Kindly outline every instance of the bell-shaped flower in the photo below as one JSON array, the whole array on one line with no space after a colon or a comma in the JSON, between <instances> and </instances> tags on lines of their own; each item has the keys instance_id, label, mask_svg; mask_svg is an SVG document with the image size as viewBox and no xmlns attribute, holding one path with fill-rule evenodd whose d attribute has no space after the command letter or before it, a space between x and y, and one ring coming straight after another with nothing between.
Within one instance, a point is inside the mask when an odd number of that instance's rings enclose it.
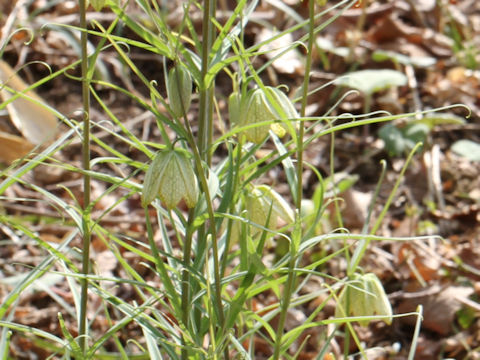
<instances>
[{"instance_id":1,"label":"bell-shaped flower","mask_svg":"<svg viewBox=\"0 0 480 360\"><path fill-rule=\"evenodd\" d=\"M246 126L271 121L270 124L259 125L250 127L244 131L247 140L256 143L262 142L268 134L270 129L280 137L284 136L287 128L286 123L289 119L293 119L298 117L296 110L288 97L279 89L272 87L266 87L263 89L256 89L250 90L243 96L236 92L230 95L229 100L229 111L230 119L233 125ZM282 121L280 123L274 122L274 120Z\"/></svg>"},{"instance_id":2,"label":"bell-shaped flower","mask_svg":"<svg viewBox=\"0 0 480 360\"><path fill-rule=\"evenodd\" d=\"M189 208L194 207L198 200L199 193L197 179L190 158L185 150L176 148L163 150L158 152L148 169L144 181L141 201L143 206L147 206L158 196L167 209L172 209L183 199Z\"/></svg>"},{"instance_id":3,"label":"bell-shaped flower","mask_svg":"<svg viewBox=\"0 0 480 360\"><path fill-rule=\"evenodd\" d=\"M247 194L245 198L245 207L246 213L250 221L256 224L264 227L270 230L274 230L277 228L278 218L282 219L286 223L294 223L294 213L288 203L274 190L270 187L265 185L260 185L258 186L253 186L251 190ZM263 229L253 226L252 225L251 234L253 236L261 232Z\"/></svg>"},{"instance_id":4,"label":"bell-shaped flower","mask_svg":"<svg viewBox=\"0 0 480 360\"><path fill-rule=\"evenodd\" d=\"M380 281L376 275L371 272L366 274L354 274L351 282L347 283L340 293L337 306L335 312L335 317L340 318L350 316L382 316L382 320L391 325L392 317L392 309L388 298ZM367 326L370 321L369 319L359 321L360 326Z\"/></svg>"},{"instance_id":5,"label":"bell-shaped flower","mask_svg":"<svg viewBox=\"0 0 480 360\"><path fill-rule=\"evenodd\" d=\"M273 101L269 103L272 109L276 116L276 118L283 121L280 123L272 123L271 128L276 135L280 137L283 137L288 129L288 121L299 117L299 115L290 99L288 98L286 94L279 89L274 87L266 87L265 89L269 94L273 100ZM294 130L292 126L290 130Z\"/></svg>"}]
</instances>

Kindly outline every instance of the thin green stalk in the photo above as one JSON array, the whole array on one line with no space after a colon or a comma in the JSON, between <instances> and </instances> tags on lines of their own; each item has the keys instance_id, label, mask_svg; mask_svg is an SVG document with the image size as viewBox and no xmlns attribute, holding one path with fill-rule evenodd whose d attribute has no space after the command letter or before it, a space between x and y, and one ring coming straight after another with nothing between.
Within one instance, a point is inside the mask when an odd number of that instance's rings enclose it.
<instances>
[{"instance_id":1,"label":"thin green stalk","mask_svg":"<svg viewBox=\"0 0 480 360\"><path fill-rule=\"evenodd\" d=\"M202 38L203 37L201 77L200 91L199 98L200 102L199 119L198 146L202 157L209 165L211 157L209 154L209 150L212 139L213 127L212 121L213 113L213 96L214 84L213 80L208 88L205 87L205 79L207 75L209 67L209 56L215 35L213 23L210 19L214 19L216 11L216 0L205 0L204 2Z\"/></svg>"},{"instance_id":2,"label":"thin green stalk","mask_svg":"<svg viewBox=\"0 0 480 360\"><path fill-rule=\"evenodd\" d=\"M413 360L415 357L415 353L417 348L419 336L420 335L421 325L423 318L423 307L420 303L420 305L418 305L416 310L418 314L417 313L417 318L413 336L408 356L408 360Z\"/></svg>"},{"instance_id":3,"label":"thin green stalk","mask_svg":"<svg viewBox=\"0 0 480 360\"><path fill-rule=\"evenodd\" d=\"M216 309L218 312L219 327L223 332L225 323L221 291L220 260L218 254L219 254L217 240L217 234L215 220L215 213L211 199L208 183L202 164L202 156L199 148L194 139L193 133L188 121L185 121L185 125L187 141L193 153L193 158L194 160L196 173L199 179L200 187L204 193L209 221L209 230L212 241L212 254L214 262L214 268ZM226 354L224 359L229 359L228 354ZM199 234L199 239L208 237L203 237ZM189 224L192 225L191 221Z\"/></svg>"},{"instance_id":4,"label":"thin green stalk","mask_svg":"<svg viewBox=\"0 0 480 360\"><path fill-rule=\"evenodd\" d=\"M221 292L220 262L218 254L219 254L217 240L217 234L215 220L215 213L211 199L208 182L202 163L202 156L199 148L194 138L193 133L188 121L185 121L185 125L187 141L193 153L193 158L194 160L196 173L199 179L200 187L204 193L209 221L209 230L212 241L212 254L214 262L214 268L216 309L218 313L219 328L223 331L225 322ZM199 239L208 237L203 237L199 234ZM225 359L229 359L228 355L226 355Z\"/></svg>"},{"instance_id":5,"label":"thin green stalk","mask_svg":"<svg viewBox=\"0 0 480 360\"><path fill-rule=\"evenodd\" d=\"M412 160L414 155L417 151L423 144L420 141L411 151L408 156L406 160L404 165L399 174L392 190L383 208L369 234L375 234L380 226L396 194L401 182L403 179L406 171L410 164ZM360 242L355 251L350 262L348 273L349 276L353 275L365 252L370 242L370 240L365 239ZM383 174L380 180L381 182L383 179Z\"/></svg>"},{"instance_id":6,"label":"thin green stalk","mask_svg":"<svg viewBox=\"0 0 480 360\"><path fill-rule=\"evenodd\" d=\"M315 1L309 1L309 33L307 49L308 53L307 54L305 69L305 74L302 91L301 114L300 114L303 119L306 115L306 111L310 76L309 77L312 65L312 56L314 40L314 18L315 16L314 11ZM303 122L299 122L299 131L297 139L297 177L296 206L298 213L301 213L301 209L303 186L302 176L303 172L303 155L304 145L303 140L305 131Z\"/></svg>"},{"instance_id":7,"label":"thin green stalk","mask_svg":"<svg viewBox=\"0 0 480 360\"><path fill-rule=\"evenodd\" d=\"M201 187L204 193L207 206L207 211L210 223L209 226L209 231L211 236L212 246L212 251L214 271L215 291L216 309L218 313L219 328L223 331L225 322L221 291L222 291L221 284L220 267L216 228L214 210L209 191L207 179L201 164L200 156L196 147L193 147L194 153L195 164ZM228 352L226 351L225 359L229 359Z\"/></svg>"},{"instance_id":8,"label":"thin green stalk","mask_svg":"<svg viewBox=\"0 0 480 360\"><path fill-rule=\"evenodd\" d=\"M188 325L189 320L190 308L190 290L191 286L190 281L190 276L188 268L189 268L191 259L192 244L193 226L192 226L195 215L192 207L189 212L188 225L189 223L185 237L183 255L182 283L182 296L181 300L182 312L182 321L186 329L190 328ZM182 339L184 347L182 347L182 358L187 360L188 356L188 352L185 341L185 337L182 335Z\"/></svg>"},{"instance_id":9,"label":"thin green stalk","mask_svg":"<svg viewBox=\"0 0 480 360\"><path fill-rule=\"evenodd\" d=\"M370 232L370 234L375 234L380 226L390 206L393 201L399 187L404 177L405 173L411 162L415 154L422 145L423 147L423 143L419 142L415 146L411 151L408 156L406 160L404 165L399 174L392 190L382 210Z\"/></svg>"},{"instance_id":10,"label":"thin green stalk","mask_svg":"<svg viewBox=\"0 0 480 360\"><path fill-rule=\"evenodd\" d=\"M362 234L367 234L371 216L374 206L379 195L384 178L386 174L386 163L383 159L381 163L382 167L382 171L376 186L375 191L370 204L365 222L362 230ZM366 239L362 239L359 243L354 252L347 270L347 277L352 278L361 259L369 243ZM348 300L346 304L349 304Z\"/></svg>"},{"instance_id":11,"label":"thin green stalk","mask_svg":"<svg viewBox=\"0 0 480 360\"><path fill-rule=\"evenodd\" d=\"M199 236L199 238L211 239L212 243L212 251L214 271L216 308L218 316L219 326L220 331L225 331L224 327L225 321L221 294L222 290L221 286L220 263L216 232L214 212L213 206L209 194L207 180L201 163L202 159L209 166L211 162L211 157L210 150L212 141L213 127L213 106L214 84L213 80L207 89L205 82L210 63L209 58L210 53L215 36L215 31L213 23L210 19L215 19L216 9L216 0L205 0L203 12L203 28L202 35L203 39L201 76L199 93L199 128L197 140L198 154L195 154L196 150L194 145L193 148L196 167L202 190L204 191L210 223L209 228L210 237ZM228 348L226 347L224 353L224 358L229 360Z\"/></svg>"},{"instance_id":12,"label":"thin green stalk","mask_svg":"<svg viewBox=\"0 0 480 360\"><path fill-rule=\"evenodd\" d=\"M236 200L238 197L234 194L236 194L240 178L240 167L242 154L243 144L243 136L241 136L237 145L236 157L234 161L234 171L232 189L233 194L231 203L229 209L230 215L235 213ZM227 234L225 246L224 255L221 268L221 276L223 276L227 267L228 254L231 244L231 233L233 225L233 220L229 219L227 221Z\"/></svg>"},{"instance_id":13,"label":"thin green stalk","mask_svg":"<svg viewBox=\"0 0 480 360\"><path fill-rule=\"evenodd\" d=\"M417 143L415 147L411 150L399 175L398 176L393 188L383 208L369 234L375 234L380 226L380 225L390 206L397 192L399 186L404 177L406 171L413 157L416 152L422 145L422 143ZM348 270L348 275L350 276L354 274L370 242L369 240L365 239L359 243L352 257ZM375 196L377 196L382 181L385 173L383 171L378 184L375 192Z\"/></svg>"},{"instance_id":14,"label":"thin green stalk","mask_svg":"<svg viewBox=\"0 0 480 360\"><path fill-rule=\"evenodd\" d=\"M371 216L373 212L376 201L378 198L380 194L381 186L383 183L384 178L386 174L386 170L387 164L386 160L382 159L380 162L381 168L381 173L370 204L367 212L367 216L365 220L365 222L363 226L362 231L363 235L368 233L368 229L370 222Z\"/></svg>"},{"instance_id":15,"label":"thin green stalk","mask_svg":"<svg viewBox=\"0 0 480 360\"><path fill-rule=\"evenodd\" d=\"M374 225L370 233L371 234L375 234L379 227L394 198L406 171L415 153L422 144L418 143L410 153L402 169L382 211ZM354 274L371 240L372 239L362 239L359 243L349 263L347 274L350 279ZM344 355L345 360L348 356L348 352L350 337L353 333L350 328L347 328L345 336ZM378 194L385 175L385 165L376 188L374 197L372 198L372 207ZM367 233L369 219L372 210L370 207L368 217L363 229L363 233ZM347 307L350 306L350 300L347 300ZM348 313L350 309L346 308L346 313Z\"/></svg>"},{"instance_id":16,"label":"thin green stalk","mask_svg":"<svg viewBox=\"0 0 480 360\"><path fill-rule=\"evenodd\" d=\"M290 244L290 258L287 279L284 294L281 303L281 309L279 321L276 333L276 338L273 359L279 359L282 347L283 339L284 327L291 300L291 296L294 289L296 278L295 268L297 259L298 248L302 238L302 226L300 217L301 211L301 203L303 195L303 183L302 179L303 169L303 154L304 146L303 142L304 136L304 124L300 123L298 133L296 146L297 150L297 171L296 206L296 221ZM309 76L312 64L312 55L314 38L315 2L309 0L309 29L307 49L307 59L305 69L305 75L303 86L301 114L301 118L305 117L306 113L309 83Z\"/></svg>"},{"instance_id":17,"label":"thin green stalk","mask_svg":"<svg viewBox=\"0 0 480 360\"><path fill-rule=\"evenodd\" d=\"M154 238L153 230L148 209L148 207L144 207L145 216L147 235L150 247L155 263L155 267L163 282L168 298L172 305L172 308L175 312L175 317L181 318L181 315L178 311L181 307L174 284L164 263L162 258L160 257L160 253L155 243Z\"/></svg>"},{"instance_id":18,"label":"thin green stalk","mask_svg":"<svg viewBox=\"0 0 480 360\"><path fill-rule=\"evenodd\" d=\"M90 217L91 181L91 177L88 173L90 169L90 120L89 116L90 108L89 80L88 69L87 36L87 31L81 31L81 54L82 88L83 110L83 141L82 150L83 168L85 171L83 175L83 203L82 226L83 235L82 258L82 273L85 277L81 278L81 289L80 312L78 321L79 335L79 344L84 356L86 356L88 349L87 318L88 282L86 275L89 275L90 259L90 248L91 238ZM79 0L80 22L80 28L86 30L87 26L86 17L86 0Z\"/></svg>"}]
</instances>

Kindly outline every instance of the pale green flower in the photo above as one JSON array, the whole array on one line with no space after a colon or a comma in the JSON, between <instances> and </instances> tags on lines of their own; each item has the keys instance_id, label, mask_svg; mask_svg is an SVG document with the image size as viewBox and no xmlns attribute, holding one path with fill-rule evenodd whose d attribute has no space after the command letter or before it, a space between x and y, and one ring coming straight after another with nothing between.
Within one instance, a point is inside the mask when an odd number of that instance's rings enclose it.
<instances>
[{"instance_id":1,"label":"pale green flower","mask_svg":"<svg viewBox=\"0 0 480 360\"><path fill-rule=\"evenodd\" d=\"M180 149L166 149L158 152L148 169L144 180L142 196L142 205L147 206L158 196L167 208L171 209L177 205L183 198L188 207L194 207L198 200L199 191L198 189L197 178L193 169L192 164L186 152Z\"/></svg>"},{"instance_id":2,"label":"pale green flower","mask_svg":"<svg viewBox=\"0 0 480 360\"><path fill-rule=\"evenodd\" d=\"M335 312L335 317L340 318L350 316L385 316L381 319L390 325L392 321L392 309L388 298L380 281L376 275L371 272L366 274L354 274L352 281L348 283L340 293L337 306ZM363 320L358 322L363 326L367 326L370 320Z\"/></svg>"},{"instance_id":3,"label":"pale green flower","mask_svg":"<svg viewBox=\"0 0 480 360\"><path fill-rule=\"evenodd\" d=\"M289 98L279 89L272 87L266 87L263 89L256 89L250 90L243 96L236 92L232 93L229 98L229 114L232 125L245 126L276 120L282 121L248 128L243 132L247 140L256 143L262 142L268 134L270 128L278 137L283 137L286 133L287 128L286 121L297 118L298 114Z\"/></svg>"}]
</instances>

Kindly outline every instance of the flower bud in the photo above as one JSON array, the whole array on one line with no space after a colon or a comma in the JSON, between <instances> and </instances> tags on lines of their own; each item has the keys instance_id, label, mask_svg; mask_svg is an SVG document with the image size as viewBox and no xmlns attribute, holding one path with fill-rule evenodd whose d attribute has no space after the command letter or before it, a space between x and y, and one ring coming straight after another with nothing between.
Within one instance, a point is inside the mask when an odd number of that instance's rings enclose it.
<instances>
[{"instance_id":1,"label":"flower bud","mask_svg":"<svg viewBox=\"0 0 480 360\"><path fill-rule=\"evenodd\" d=\"M269 105L262 89L255 89L248 93L247 94L245 109L241 109L241 111L245 111L245 117L239 122L242 126L259 123L261 122L274 120L276 118ZM268 134L270 127L269 123L265 125L257 126L245 130L246 139L254 143L259 143L263 141Z\"/></svg>"},{"instance_id":2,"label":"flower bud","mask_svg":"<svg viewBox=\"0 0 480 360\"><path fill-rule=\"evenodd\" d=\"M229 97L228 101L228 105L229 119L232 126L238 125L240 124L241 116L240 117L241 111L241 94L237 92L233 92Z\"/></svg>"},{"instance_id":3,"label":"flower bud","mask_svg":"<svg viewBox=\"0 0 480 360\"><path fill-rule=\"evenodd\" d=\"M335 312L335 317L358 316L369 316L376 315L384 316L383 321L390 325L392 321L392 309L387 296L380 281L376 275L371 272L366 274L354 274L353 281L347 284L340 294ZM359 322L361 326L367 326L370 320L363 320Z\"/></svg>"},{"instance_id":4,"label":"flower bud","mask_svg":"<svg viewBox=\"0 0 480 360\"><path fill-rule=\"evenodd\" d=\"M192 80L190 74L184 66L174 66L169 72L167 83L167 93L171 109L176 117L180 117L187 113L190 106L192 93Z\"/></svg>"},{"instance_id":5,"label":"flower bud","mask_svg":"<svg viewBox=\"0 0 480 360\"><path fill-rule=\"evenodd\" d=\"M142 205L147 206L158 196L165 205L167 209L173 209L183 198L189 208L195 206L197 202L199 193L197 179L193 169L192 164L185 150L179 149L167 149L158 152L148 169L144 180L142 196Z\"/></svg>"}]
</instances>

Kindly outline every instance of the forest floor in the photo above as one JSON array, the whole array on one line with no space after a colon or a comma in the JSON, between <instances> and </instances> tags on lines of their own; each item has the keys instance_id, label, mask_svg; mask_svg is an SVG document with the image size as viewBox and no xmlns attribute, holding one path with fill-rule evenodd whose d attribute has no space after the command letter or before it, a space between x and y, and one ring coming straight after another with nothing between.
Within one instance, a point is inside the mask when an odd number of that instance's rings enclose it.
<instances>
[{"instance_id":1,"label":"forest floor","mask_svg":"<svg viewBox=\"0 0 480 360\"><path fill-rule=\"evenodd\" d=\"M363 13L362 3L348 10L319 34L311 79L311 89L323 88L309 97L308 116L320 116L328 111L349 89L333 85L331 81L353 70L395 69L407 75L407 84L371 94L369 111L384 110L396 115L452 106L439 112L434 125L426 135L424 147L414 157L397 192L395 199L377 234L387 236L440 235L427 241L397 242L382 242L370 247L362 265L381 279L396 314L414 312L419 304L423 304L424 318L416 352L416 359L480 359L480 153L462 151L459 140L480 144L480 2L473 0L443 1L371 1ZM341 225L353 232L360 232L367 216L367 206L372 197L382 170L380 159L386 159L387 172L372 214L380 213L405 162L409 147L388 147L378 134L383 124L375 124L365 128L356 128L321 138L306 149L305 160L317 168L326 179L334 169L336 175L352 180L353 185L338 195L344 199ZM79 58L73 41L61 32L40 28L46 22L78 25L77 1L52 2L36 0L18 13L14 27L31 27L35 34L32 43L25 44L26 34L18 33L6 46L2 59L16 69L27 63L20 73L27 83L32 83L49 74L42 61L57 70ZM57 242L68 232L69 226L58 223L58 214L41 201L8 201L8 197L39 200L39 194L17 183L6 192L0 203L3 212L28 222L45 240ZM391 327L376 321L366 328L357 327L360 340L373 350L368 354L370 359L406 359L416 319L413 315L394 319ZM46 292L39 289L21 296L13 321L58 334L58 303ZM99 89L112 112L121 118L126 126L141 139L155 141L157 134L155 120L130 99L108 89ZM9 240L9 245L0 246L0 277L8 278L38 263L40 254L34 245L18 242L15 233L0 223L0 240ZM49 104L68 117L74 117L81 104L80 82L64 76L54 79L36 90ZM272 36L274 31L290 26L296 19L263 0L253 16L259 20L247 26L244 40L250 45ZM275 61L264 74L264 81L272 86L287 85L292 97L301 84L304 74L302 47ZM82 190L80 174L39 166L29 177L28 181L69 198L70 192L80 199ZM145 230L142 208L138 198L132 198L102 220L114 231L138 238ZM110 80L147 98L134 75L125 73L113 50L109 49L100 56ZM149 79L163 81L162 61L155 55L133 49L130 57ZM367 99L363 93L349 93L334 109L331 115L364 113ZM46 358L46 353L26 338L17 337L11 345L18 359ZM81 166L80 141L73 141L58 155L62 161ZM232 91L227 78L220 76L217 81L218 110L226 113L226 95ZM304 192L306 199L313 194L317 185L312 170L306 170ZM284 0L299 18L308 16L305 1ZM336 259L328 264L324 271L340 277L343 265ZM299 359L316 358L316 343L311 340ZM270 182L288 197L282 185L284 175L272 172ZM107 116L99 105L92 101L92 120L99 121ZM145 155L136 154L123 143L117 148L136 160L146 162ZM104 273L115 272L116 260L106 256L103 261ZM88 15L108 24L113 17L106 9L101 15L92 11ZM113 194L104 198L94 211L106 209L117 200ZM0 26L5 29L7 19L15 4L4 5ZM93 239L94 257L105 255L103 245ZM0 279L0 297L6 297L12 285ZM114 143L115 139L105 131L93 129L97 137ZM340 226L332 217L322 224L325 232ZM106 188L101 182L93 181L93 195L103 193ZM60 283L50 286L57 295L67 297ZM255 67L268 61L268 55L255 58ZM102 156L103 149L93 146L91 156ZM399 134L405 125L405 120L394 121ZM173 10L169 20L175 27L175 14ZM332 308L324 310L325 316L332 315ZM333 140L334 157L329 157ZM133 330L126 337L138 336ZM111 172L114 166L103 165ZM94 326L102 327L100 319Z\"/></svg>"}]
</instances>

